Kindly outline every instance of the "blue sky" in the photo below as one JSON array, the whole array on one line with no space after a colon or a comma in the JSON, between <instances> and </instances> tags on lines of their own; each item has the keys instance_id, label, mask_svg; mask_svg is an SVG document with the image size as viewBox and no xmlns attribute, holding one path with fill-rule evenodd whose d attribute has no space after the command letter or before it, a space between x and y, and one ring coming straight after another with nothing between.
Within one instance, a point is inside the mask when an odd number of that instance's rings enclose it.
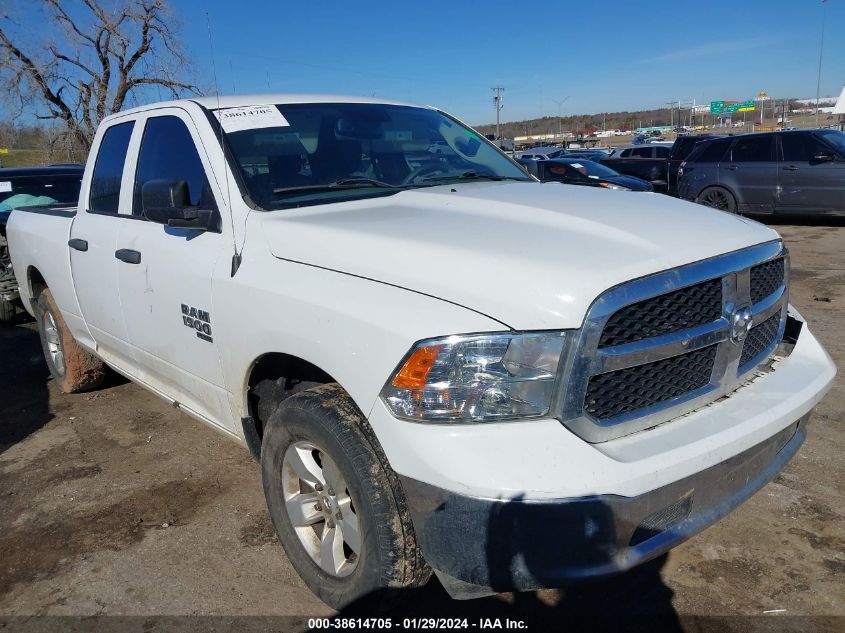
<instances>
[{"instance_id":1,"label":"blue sky","mask_svg":"<svg viewBox=\"0 0 845 633\"><path fill-rule=\"evenodd\" d=\"M181 24L182 44L195 61L195 70L202 85L213 87L206 12L213 28L217 77L222 92L312 92L378 96L441 106L473 125L495 120L491 86L505 86L503 121L557 114L557 101L569 97L560 108L562 115L659 107L671 100L749 99L764 89L773 97L810 97L815 95L822 13L822 0L749 0L728 3L680 0L508 1L380 0L352 2L335 0L169 0ZM845 81L845 0L828 0L821 95L838 95ZM16 0L30 11L35 8L25 0ZM37 11L25 20L37 23Z\"/></svg>"},{"instance_id":2,"label":"blue sky","mask_svg":"<svg viewBox=\"0 0 845 633\"><path fill-rule=\"evenodd\" d=\"M815 96L822 14L821 0L747 0L740 2L639 1L612 0L527 2L488 0L483 2L429 1L323 2L178 0L173 5L182 17L186 43L198 59L207 59L209 49L205 15L208 10L214 34L218 77L222 92L277 91L324 92L387 97L440 106L475 125L495 120L491 86L505 86L503 121L556 114L559 106L552 101L570 97L561 107L562 114L625 110L659 106L674 99L747 99L764 89L772 96ZM845 0L828 0L821 93L838 95L845 81Z\"/></svg>"}]
</instances>

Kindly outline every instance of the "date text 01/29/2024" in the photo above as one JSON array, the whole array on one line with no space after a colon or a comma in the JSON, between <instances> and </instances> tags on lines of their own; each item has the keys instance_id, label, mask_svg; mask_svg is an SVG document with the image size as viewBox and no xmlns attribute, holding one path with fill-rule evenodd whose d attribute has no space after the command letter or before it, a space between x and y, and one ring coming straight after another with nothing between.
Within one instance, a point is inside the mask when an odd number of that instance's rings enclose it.
<instances>
[{"instance_id":1,"label":"date text 01/29/2024","mask_svg":"<svg viewBox=\"0 0 845 633\"><path fill-rule=\"evenodd\" d=\"M308 622L308 629L379 630L433 630L454 629L471 630L469 629L500 631L509 630L525 630L529 627L524 620L505 618L481 618L476 621L468 618L443 618L433 617L405 618L395 621L389 617L367 618L338 618L311 618Z\"/></svg>"},{"instance_id":2,"label":"date text 01/29/2024","mask_svg":"<svg viewBox=\"0 0 845 633\"><path fill-rule=\"evenodd\" d=\"M196 331L197 337L208 342L213 342L210 315L208 311L203 310L183 304L181 304L182 319L184 325Z\"/></svg>"}]
</instances>

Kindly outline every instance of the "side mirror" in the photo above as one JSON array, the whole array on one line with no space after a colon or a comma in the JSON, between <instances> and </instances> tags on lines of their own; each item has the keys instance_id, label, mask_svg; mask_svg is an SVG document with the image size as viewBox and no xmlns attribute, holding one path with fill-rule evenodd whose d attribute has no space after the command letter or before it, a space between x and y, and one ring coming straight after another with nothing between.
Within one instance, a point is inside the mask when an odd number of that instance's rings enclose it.
<instances>
[{"instance_id":1,"label":"side mirror","mask_svg":"<svg viewBox=\"0 0 845 633\"><path fill-rule=\"evenodd\" d=\"M187 181L150 180L143 184L141 193L143 214L149 221L177 228L186 228L206 231L213 229L214 213L211 209L201 209L190 206Z\"/></svg>"},{"instance_id":2,"label":"side mirror","mask_svg":"<svg viewBox=\"0 0 845 633\"><path fill-rule=\"evenodd\" d=\"M835 155L831 152L818 152L812 157L812 162L815 163L831 162L835 160Z\"/></svg>"}]
</instances>

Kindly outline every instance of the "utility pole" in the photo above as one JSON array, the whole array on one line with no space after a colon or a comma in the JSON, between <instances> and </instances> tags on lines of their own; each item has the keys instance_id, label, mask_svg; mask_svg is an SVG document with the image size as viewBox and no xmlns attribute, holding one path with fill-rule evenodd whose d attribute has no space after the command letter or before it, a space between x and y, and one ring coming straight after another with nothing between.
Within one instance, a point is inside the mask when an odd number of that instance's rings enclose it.
<instances>
[{"instance_id":1,"label":"utility pole","mask_svg":"<svg viewBox=\"0 0 845 633\"><path fill-rule=\"evenodd\" d=\"M502 93L504 91L504 87L497 86L491 89L495 92L493 100L496 111L496 139L499 140L500 136L500 113L503 106L502 101L503 100Z\"/></svg>"},{"instance_id":2,"label":"utility pole","mask_svg":"<svg viewBox=\"0 0 845 633\"><path fill-rule=\"evenodd\" d=\"M823 52L825 24L826 13L825 6L827 0L821 0L822 8L822 22L820 43L819 58L817 81L816 101L815 124L817 129L819 126L819 111L820 89L820 84Z\"/></svg>"},{"instance_id":3,"label":"utility pole","mask_svg":"<svg viewBox=\"0 0 845 633\"><path fill-rule=\"evenodd\" d=\"M550 99L552 102L556 103L558 108L557 113L558 122L559 126L558 137L562 136L562 130L561 109L562 105L568 100L569 96L565 96L562 100Z\"/></svg>"}]
</instances>

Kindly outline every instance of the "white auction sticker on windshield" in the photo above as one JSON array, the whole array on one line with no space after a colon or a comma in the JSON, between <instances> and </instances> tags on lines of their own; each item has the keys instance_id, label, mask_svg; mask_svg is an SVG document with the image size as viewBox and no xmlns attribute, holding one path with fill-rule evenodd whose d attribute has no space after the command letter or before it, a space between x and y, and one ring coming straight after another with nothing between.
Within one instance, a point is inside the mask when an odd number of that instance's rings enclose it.
<instances>
[{"instance_id":1,"label":"white auction sticker on windshield","mask_svg":"<svg viewBox=\"0 0 845 633\"><path fill-rule=\"evenodd\" d=\"M217 111L218 118L225 132L229 133L252 129L279 127L288 127L289 123L274 105L254 105L244 107L228 108Z\"/></svg>"},{"instance_id":2,"label":"white auction sticker on windshield","mask_svg":"<svg viewBox=\"0 0 845 633\"><path fill-rule=\"evenodd\" d=\"M2 181L4 182L0 182L0 192L11 192L12 190L12 185L11 181Z\"/></svg>"},{"instance_id":3,"label":"white auction sticker on windshield","mask_svg":"<svg viewBox=\"0 0 845 633\"><path fill-rule=\"evenodd\" d=\"M579 163L571 163L571 166L575 168L583 168L583 165Z\"/></svg>"}]
</instances>

